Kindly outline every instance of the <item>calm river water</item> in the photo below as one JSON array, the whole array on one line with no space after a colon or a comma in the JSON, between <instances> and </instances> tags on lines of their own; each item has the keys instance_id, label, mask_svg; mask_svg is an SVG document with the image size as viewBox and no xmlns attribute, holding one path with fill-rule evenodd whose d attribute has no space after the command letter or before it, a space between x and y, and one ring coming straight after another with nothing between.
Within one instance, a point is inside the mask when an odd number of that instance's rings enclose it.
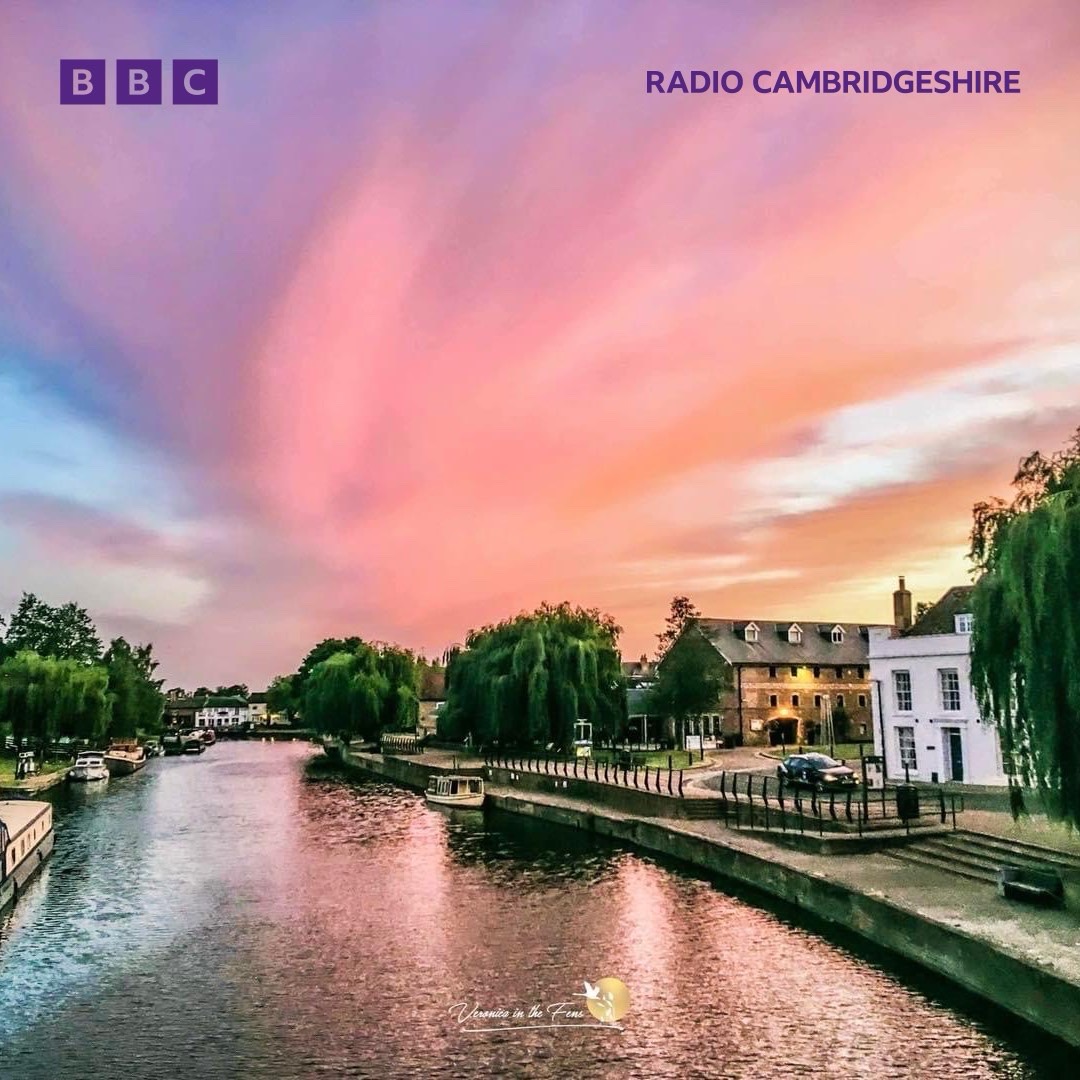
<instances>
[{"instance_id":1,"label":"calm river water","mask_svg":"<svg viewBox=\"0 0 1080 1080\"><path fill-rule=\"evenodd\" d=\"M723 893L718 885L588 836L504 815L430 810L419 796L380 784L347 782L305 768L312 748L295 744L224 743L198 758L157 759L135 777L110 782L103 790L68 789L57 795L57 850L47 870L0 923L0 1078L243 1078L536 1076L541 1077L1019 1077L1064 1075L1065 1059L1000 1019L980 1019L903 981L892 971L791 921ZM516 1021L461 1021L455 1005L528 1014L564 1001L580 1009L583 980L618 977L628 985L632 1003L619 1031L594 1026L473 1033L462 1029Z\"/></svg>"}]
</instances>

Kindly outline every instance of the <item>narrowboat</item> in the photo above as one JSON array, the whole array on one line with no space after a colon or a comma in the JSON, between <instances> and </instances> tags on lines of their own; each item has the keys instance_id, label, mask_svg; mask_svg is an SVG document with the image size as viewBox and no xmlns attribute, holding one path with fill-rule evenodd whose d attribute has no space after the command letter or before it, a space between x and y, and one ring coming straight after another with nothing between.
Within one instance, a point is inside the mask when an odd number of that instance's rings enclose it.
<instances>
[{"instance_id":1,"label":"narrowboat","mask_svg":"<svg viewBox=\"0 0 1080 1080\"><path fill-rule=\"evenodd\" d=\"M19 892L38 871L53 850L54 836L51 804L43 801L12 800L0 802L0 912L15 901Z\"/></svg>"},{"instance_id":2,"label":"narrowboat","mask_svg":"<svg viewBox=\"0 0 1080 1080\"><path fill-rule=\"evenodd\" d=\"M484 783L483 779L477 776L443 775L432 775L429 780L429 786L425 793L427 801L439 805L466 808L479 808L483 806L485 798Z\"/></svg>"},{"instance_id":3,"label":"narrowboat","mask_svg":"<svg viewBox=\"0 0 1080 1080\"><path fill-rule=\"evenodd\" d=\"M144 767L147 759L145 749L133 740L112 743L103 756L110 775L129 775Z\"/></svg>"}]
</instances>

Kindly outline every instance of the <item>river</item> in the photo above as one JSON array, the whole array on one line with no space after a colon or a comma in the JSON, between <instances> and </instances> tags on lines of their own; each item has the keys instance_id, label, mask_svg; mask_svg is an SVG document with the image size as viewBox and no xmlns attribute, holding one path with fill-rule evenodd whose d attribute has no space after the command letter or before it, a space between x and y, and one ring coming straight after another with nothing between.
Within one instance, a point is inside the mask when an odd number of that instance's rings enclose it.
<instances>
[{"instance_id":1,"label":"river","mask_svg":"<svg viewBox=\"0 0 1080 1080\"><path fill-rule=\"evenodd\" d=\"M1027 1077L1064 1075L1064 1051L910 971L902 971L851 942L822 937L793 914L748 903L704 878L588 835L502 814L430 810L419 795L382 784L350 782L310 767L311 746L285 743L220 743L199 757L155 759L139 774L90 790L73 786L56 792L57 848L45 871L0 921L0 1078L183 1078L449 1077L512 1076L559 1077ZM630 989L630 1008L617 1029L587 1018L559 1028L545 1026L583 1008L584 981L616 976ZM508 1025L514 1030L474 1032L466 1029ZM477 1008L495 1017L468 1017Z\"/></svg>"}]
</instances>

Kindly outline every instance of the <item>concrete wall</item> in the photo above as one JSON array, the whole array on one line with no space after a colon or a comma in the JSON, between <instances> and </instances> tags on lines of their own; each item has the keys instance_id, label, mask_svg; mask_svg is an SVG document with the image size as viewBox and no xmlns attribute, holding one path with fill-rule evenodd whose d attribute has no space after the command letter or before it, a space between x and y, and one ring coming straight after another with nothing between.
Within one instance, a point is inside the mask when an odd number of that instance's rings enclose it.
<instances>
[{"instance_id":1,"label":"concrete wall","mask_svg":"<svg viewBox=\"0 0 1080 1080\"><path fill-rule=\"evenodd\" d=\"M1071 1044L1080 1048L1080 987L1020 961L965 933L925 919L886 900L872 897L761 857L673 829L658 822L618 819L596 813L534 802L525 797L491 795L489 801L498 809L578 828L583 828L701 867L781 899L920 964Z\"/></svg>"}]
</instances>

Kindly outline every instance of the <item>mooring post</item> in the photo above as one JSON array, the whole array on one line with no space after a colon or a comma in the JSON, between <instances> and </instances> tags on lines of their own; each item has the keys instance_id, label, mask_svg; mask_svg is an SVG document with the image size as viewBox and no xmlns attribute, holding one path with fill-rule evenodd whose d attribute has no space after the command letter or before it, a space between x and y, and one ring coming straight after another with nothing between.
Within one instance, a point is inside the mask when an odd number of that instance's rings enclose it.
<instances>
[{"instance_id":1,"label":"mooring post","mask_svg":"<svg viewBox=\"0 0 1080 1080\"><path fill-rule=\"evenodd\" d=\"M605 759L604 781L606 784L609 780L609 763L607 759Z\"/></svg>"},{"instance_id":2,"label":"mooring post","mask_svg":"<svg viewBox=\"0 0 1080 1080\"><path fill-rule=\"evenodd\" d=\"M634 788L638 790L638 764L636 759L634 763L633 776L633 780Z\"/></svg>"},{"instance_id":3,"label":"mooring post","mask_svg":"<svg viewBox=\"0 0 1080 1080\"><path fill-rule=\"evenodd\" d=\"M683 796L683 771L684 770L680 769L679 774L678 789L679 797L682 798Z\"/></svg>"},{"instance_id":4,"label":"mooring post","mask_svg":"<svg viewBox=\"0 0 1080 1080\"><path fill-rule=\"evenodd\" d=\"M669 754L669 765L667 787L668 796L673 794L673 786L672 781L673 777L672 758Z\"/></svg>"}]
</instances>

